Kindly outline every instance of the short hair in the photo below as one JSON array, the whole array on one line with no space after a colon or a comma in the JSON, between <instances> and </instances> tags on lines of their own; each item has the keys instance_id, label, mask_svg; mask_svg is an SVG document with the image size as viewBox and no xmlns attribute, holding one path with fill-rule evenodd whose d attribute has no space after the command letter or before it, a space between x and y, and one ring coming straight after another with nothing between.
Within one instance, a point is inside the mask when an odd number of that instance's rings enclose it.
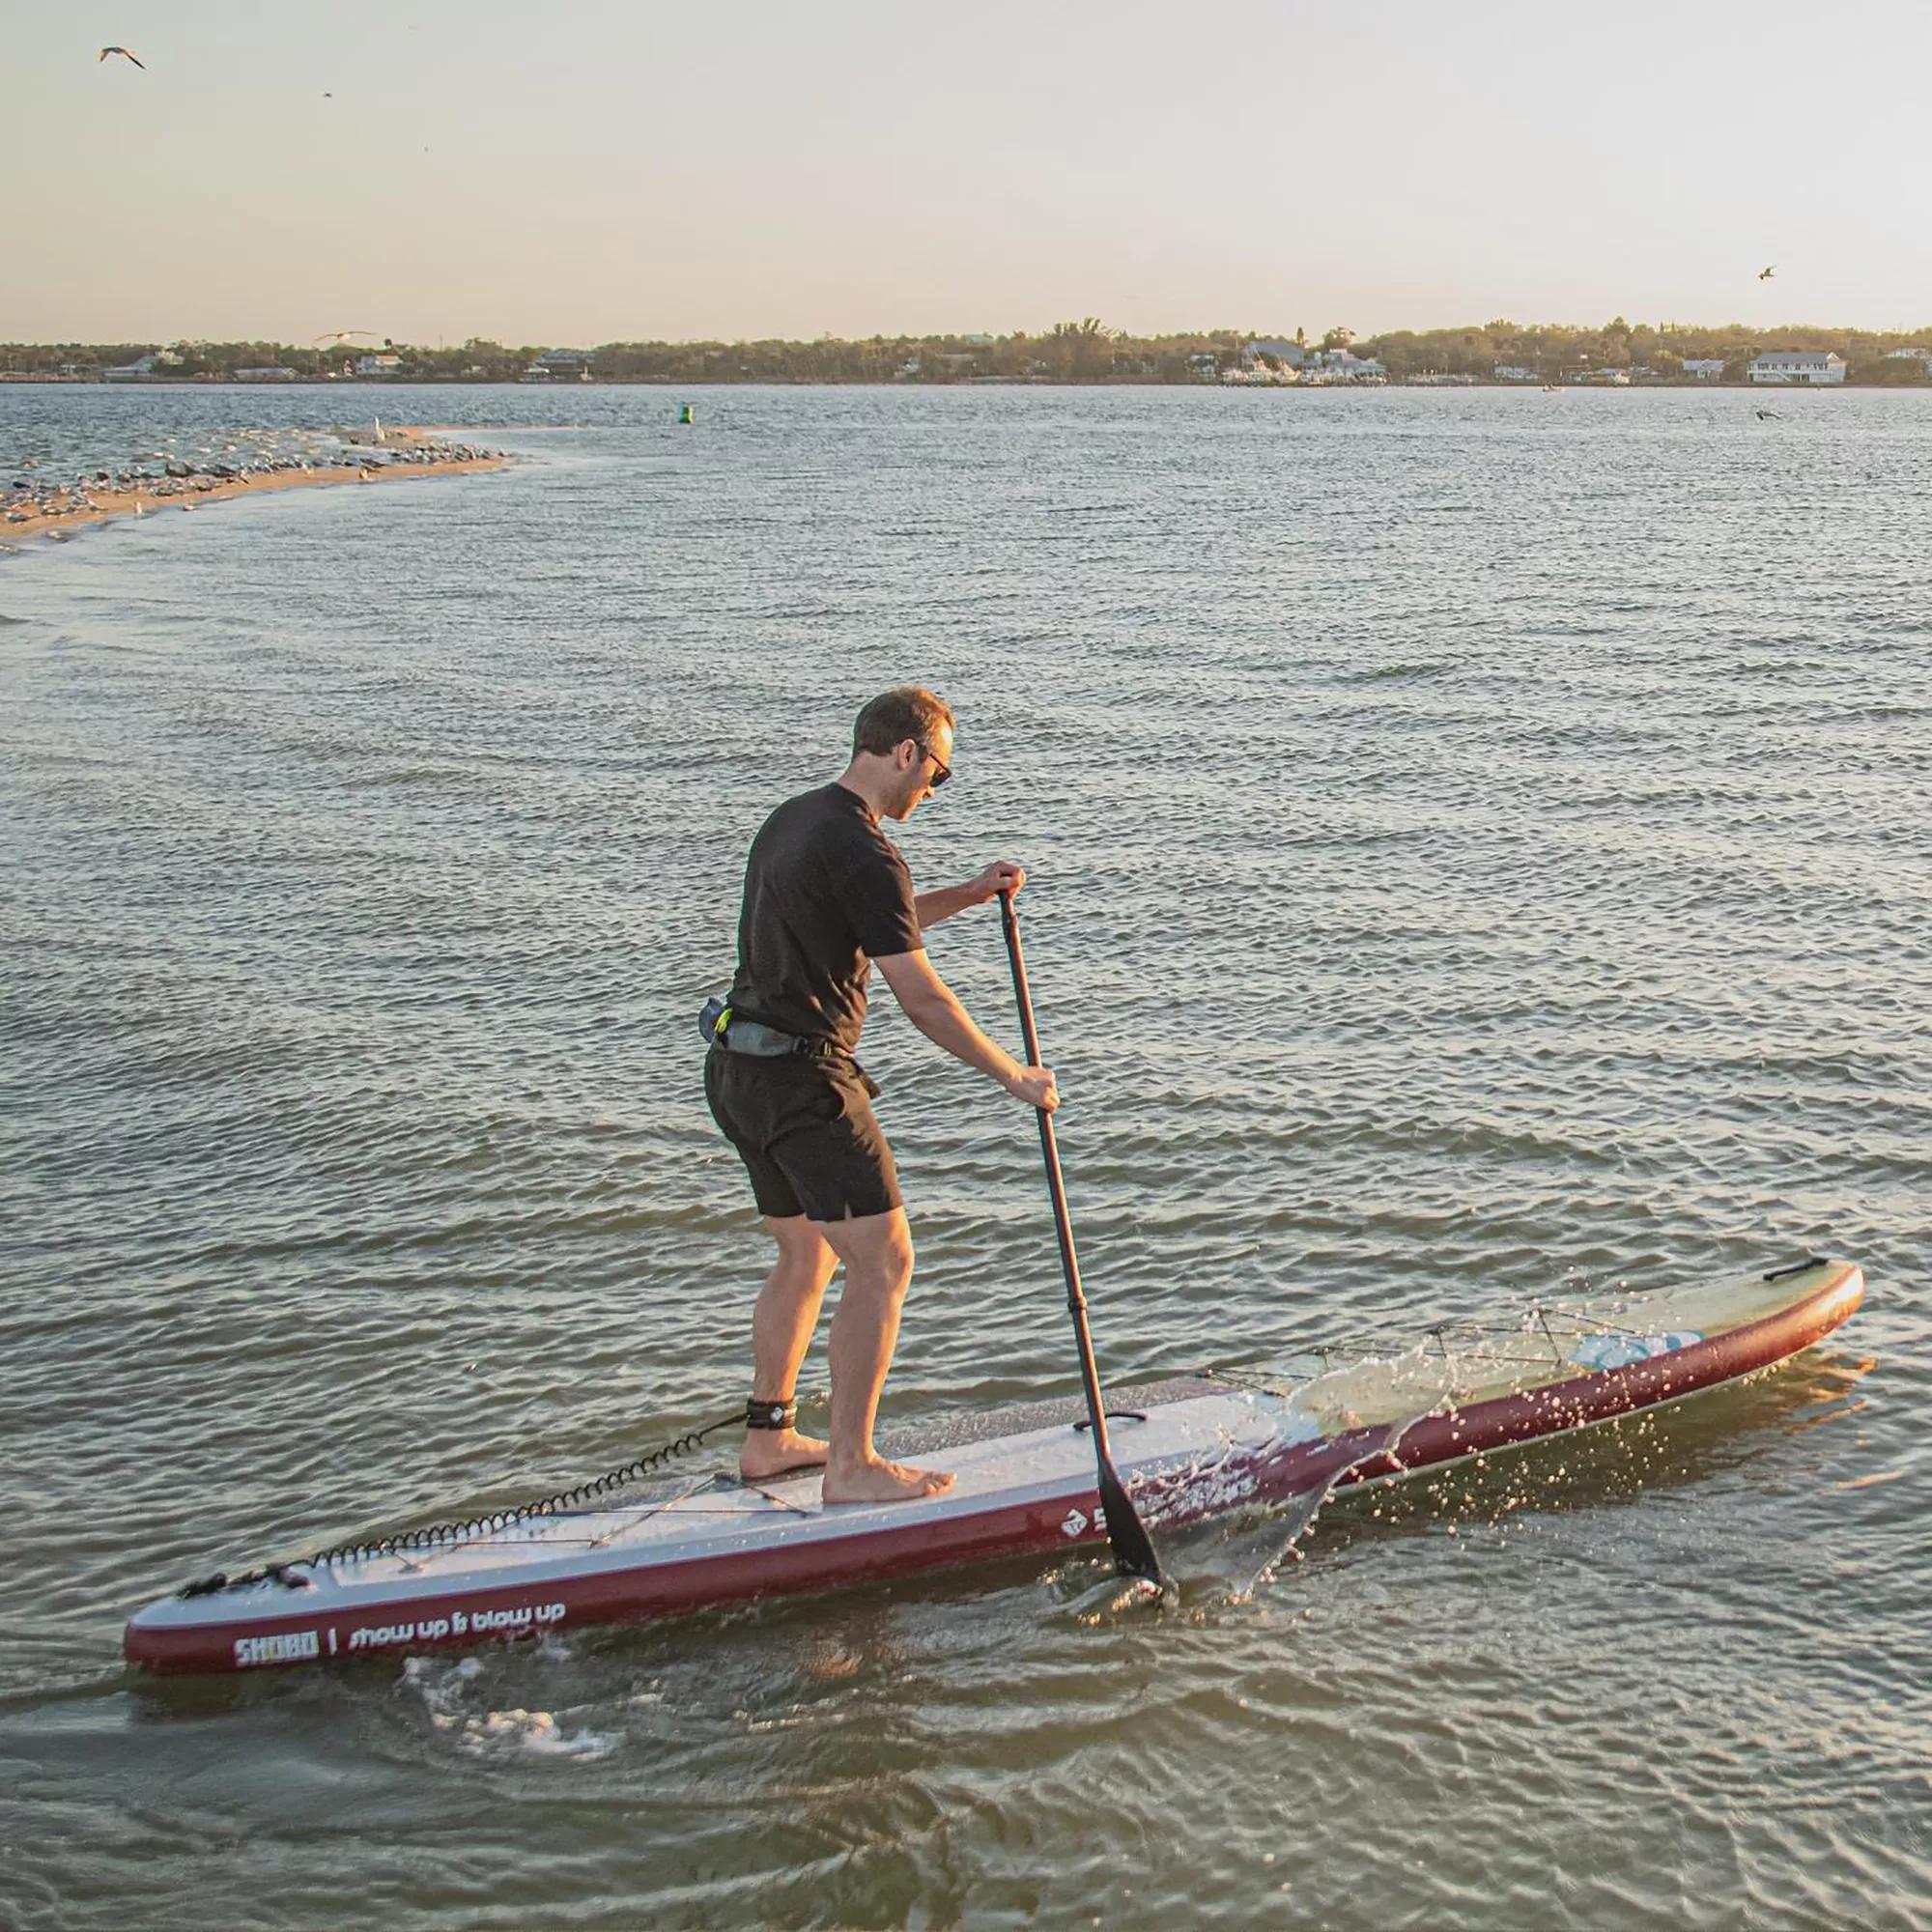
<instances>
[{"instance_id":1,"label":"short hair","mask_svg":"<svg viewBox=\"0 0 1932 1932\"><path fill-rule=\"evenodd\" d=\"M928 748L941 724L952 727L955 719L949 705L929 690L919 686L905 686L887 691L868 701L860 712L854 727L853 756L862 753L887 755L900 743L910 738Z\"/></svg>"}]
</instances>

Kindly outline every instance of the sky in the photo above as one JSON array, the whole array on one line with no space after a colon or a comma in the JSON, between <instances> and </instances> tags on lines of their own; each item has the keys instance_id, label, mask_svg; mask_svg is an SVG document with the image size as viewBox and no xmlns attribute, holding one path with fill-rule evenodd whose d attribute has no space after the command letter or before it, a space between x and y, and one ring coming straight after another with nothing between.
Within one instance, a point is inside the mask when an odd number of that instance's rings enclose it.
<instances>
[{"instance_id":1,"label":"sky","mask_svg":"<svg viewBox=\"0 0 1932 1932\"><path fill-rule=\"evenodd\" d=\"M10 132L9 190L0 200L0 340L137 342L198 338L307 342L337 328L423 343L481 336L514 345L1037 329L1089 315L1136 333L1232 326L1266 333L1524 322L1821 323L1891 329L1932 326L1932 174L1923 140L1932 9L1919 0L1684 9L1665 5L1281 4L1208 9L1137 0L966 0L916 7L867 0L738 0L731 7L531 0L0 0L0 122ZM146 71L96 50L128 45Z\"/></svg>"}]
</instances>

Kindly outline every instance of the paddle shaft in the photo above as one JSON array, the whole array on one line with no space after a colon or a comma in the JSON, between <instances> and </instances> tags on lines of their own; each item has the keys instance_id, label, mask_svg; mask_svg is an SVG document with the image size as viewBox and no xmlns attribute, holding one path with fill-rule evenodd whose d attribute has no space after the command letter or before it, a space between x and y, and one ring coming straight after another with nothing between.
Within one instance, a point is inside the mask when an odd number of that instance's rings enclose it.
<instances>
[{"instance_id":1,"label":"paddle shaft","mask_svg":"<svg viewBox=\"0 0 1932 1932\"><path fill-rule=\"evenodd\" d=\"M1067 1306L1075 1330L1086 1402L1095 1448L1100 1494L1109 1537L1120 1570L1159 1582L1162 1575L1151 1542L1113 1465L1104 1402L1097 1371L1052 1118L1044 1109L1035 1109L1067 1292ZM1028 1065L1041 1065L1035 1019L1011 891L1000 892L1002 919Z\"/></svg>"}]
</instances>

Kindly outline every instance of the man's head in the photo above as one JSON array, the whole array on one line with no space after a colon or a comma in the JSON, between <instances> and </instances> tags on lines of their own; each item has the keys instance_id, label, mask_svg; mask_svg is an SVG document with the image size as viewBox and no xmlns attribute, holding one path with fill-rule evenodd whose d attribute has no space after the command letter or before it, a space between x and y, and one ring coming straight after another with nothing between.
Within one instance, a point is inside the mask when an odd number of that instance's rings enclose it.
<instances>
[{"instance_id":1,"label":"man's head","mask_svg":"<svg viewBox=\"0 0 1932 1932\"><path fill-rule=\"evenodd\" d=\"M950 778L955 721L950 707L933 693L920 686L903 686L872 698L862 710L855 724L852 768L855 775L863 777L867 794L877 803L881 815L902 820L910 816L914 807Z\"/></svg>"}]
</instances>

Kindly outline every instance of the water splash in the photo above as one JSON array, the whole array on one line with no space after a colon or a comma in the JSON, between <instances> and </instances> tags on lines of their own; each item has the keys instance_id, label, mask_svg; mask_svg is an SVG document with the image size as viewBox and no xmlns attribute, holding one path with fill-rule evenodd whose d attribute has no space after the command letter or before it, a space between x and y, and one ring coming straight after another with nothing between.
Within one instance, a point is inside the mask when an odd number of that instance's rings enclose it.
<instances>
[{"instance_id":1,"label":"water splash","mask_svg":"<svg viewBox=\"0 0 1932 1932\"><path fill-rule=\"evenodd\" d=\"M436 1731L447 1736L458 1749L476 1755L596 1759L612 1753L622 1742L621 1732L565 1728L554 1712L518 1707L489 1710L485 1661L471 1656L453 1662L414 1656L404 1661L403 1683L419 1696Z\"/></svg>"}]
</instances>

